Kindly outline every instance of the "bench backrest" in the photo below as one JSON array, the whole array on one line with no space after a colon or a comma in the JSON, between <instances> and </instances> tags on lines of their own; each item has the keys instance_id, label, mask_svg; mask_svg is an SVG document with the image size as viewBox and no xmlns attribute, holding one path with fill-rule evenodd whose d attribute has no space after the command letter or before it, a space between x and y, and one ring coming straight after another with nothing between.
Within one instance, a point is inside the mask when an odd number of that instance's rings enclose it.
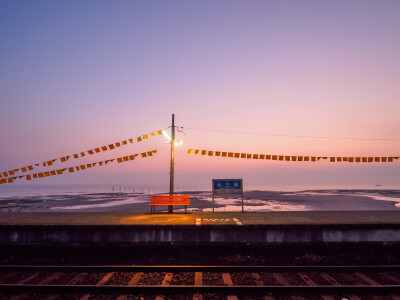
<instances>
[{"instance_id":1,"label":"bench backrest","mask_svg":"<svg viewBox=\"0 0 400 300\"><path fill-rule=\"evenodd\" d=\"M155 195L150 197L150 205L190 205L190 196L188 195Z\"/></svg>"}]
</instances>

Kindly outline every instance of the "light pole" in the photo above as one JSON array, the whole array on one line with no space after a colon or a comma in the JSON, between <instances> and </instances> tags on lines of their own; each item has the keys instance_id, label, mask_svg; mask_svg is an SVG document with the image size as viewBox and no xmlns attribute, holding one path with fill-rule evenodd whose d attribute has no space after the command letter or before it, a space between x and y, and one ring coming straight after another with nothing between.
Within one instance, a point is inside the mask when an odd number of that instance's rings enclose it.
<instances>
[{"instance_id":1,"label":"light pole","mask_svg":"<svg viewBox=\"0 0 400 300\"><path fill-rule=\"evenodd\" d=\"M174 193L174 160L175 140L175 131L174 118L174 114L172 114L172 118L171 135L171 155L170 174L170 195L172 196ZM168 207L168 213L173 213L173 207L174 206L170 205Z\"/></svg>"}]
</instances>

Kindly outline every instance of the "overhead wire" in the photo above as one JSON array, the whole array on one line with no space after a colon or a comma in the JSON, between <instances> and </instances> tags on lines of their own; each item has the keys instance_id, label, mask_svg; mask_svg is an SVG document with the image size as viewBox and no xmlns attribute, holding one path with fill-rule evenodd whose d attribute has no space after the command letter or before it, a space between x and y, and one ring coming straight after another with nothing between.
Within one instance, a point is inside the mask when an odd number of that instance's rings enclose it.
<instances>
[{"instance_id":1,"label":"overhead wire","mask_svg":"<svg viewBox=\"0 0 400 300\"><path fill-rule=\"evenodd\" d=\"M237 134L254 135L269 136L282 137L301 138L324 139L346 140L350 140L373 141L389 141L400 142L400 139L390 138L369 138L347 137L324 136L299 135L281 134L267 133L253 132L233 131L229 130L211 129L202 128L186 127L181 127L179 128L191 130L206 131L215 132L228 133Z\"/></svg>"}]
</instances>

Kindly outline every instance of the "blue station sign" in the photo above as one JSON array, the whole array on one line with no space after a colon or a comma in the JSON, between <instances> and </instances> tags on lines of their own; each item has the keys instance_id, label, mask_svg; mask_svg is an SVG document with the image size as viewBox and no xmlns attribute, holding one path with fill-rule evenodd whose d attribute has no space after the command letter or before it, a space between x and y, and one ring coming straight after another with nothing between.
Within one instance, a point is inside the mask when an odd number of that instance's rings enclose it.
<instances>
[{"instance_id":1,"label":"blue station sign","mask_svg":"<svg viewBox=\"0 0 400 300\"><path fill-rule=\"evenodd\" d=\"M242 194L243 192L243 183L242 179L213 179L213 194Z\"/></svg>"}]
</instances>

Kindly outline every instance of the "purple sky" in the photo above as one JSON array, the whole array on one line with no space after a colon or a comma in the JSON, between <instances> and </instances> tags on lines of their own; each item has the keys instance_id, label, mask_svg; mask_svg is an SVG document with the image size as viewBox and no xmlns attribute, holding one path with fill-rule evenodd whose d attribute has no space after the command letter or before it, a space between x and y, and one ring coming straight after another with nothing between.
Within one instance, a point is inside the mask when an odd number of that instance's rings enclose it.
<instances>
[{"instance_id":1,"label":"purple sky","mask_svg":"<svg viewBox=\"0 0 400 300\"><path fill-rule=\"evenodd\" d=\"M296 135L400 139L400 1L0 1L0 167L2 171L85 150L168 127L172 113L176 114L177 124L186 127ZM177 154L176 183L208 182L217 177L242 177L250 184L302 184L307 185L330 184L400 184L400 161L390 164L364 165L288 163L276 163L264 161L236 161L190 156L185 153L188 147L252 153L273 153L286 155L387 156L400 155L400 141L369 141L293 138L206 132L185 129L186 135L178 135L185 143ZM109 158L152 149L163 149L157 158L40 180L35 183L168 183L168 146L162 138L99 156Z\"/></svg>"}]
</instances>

